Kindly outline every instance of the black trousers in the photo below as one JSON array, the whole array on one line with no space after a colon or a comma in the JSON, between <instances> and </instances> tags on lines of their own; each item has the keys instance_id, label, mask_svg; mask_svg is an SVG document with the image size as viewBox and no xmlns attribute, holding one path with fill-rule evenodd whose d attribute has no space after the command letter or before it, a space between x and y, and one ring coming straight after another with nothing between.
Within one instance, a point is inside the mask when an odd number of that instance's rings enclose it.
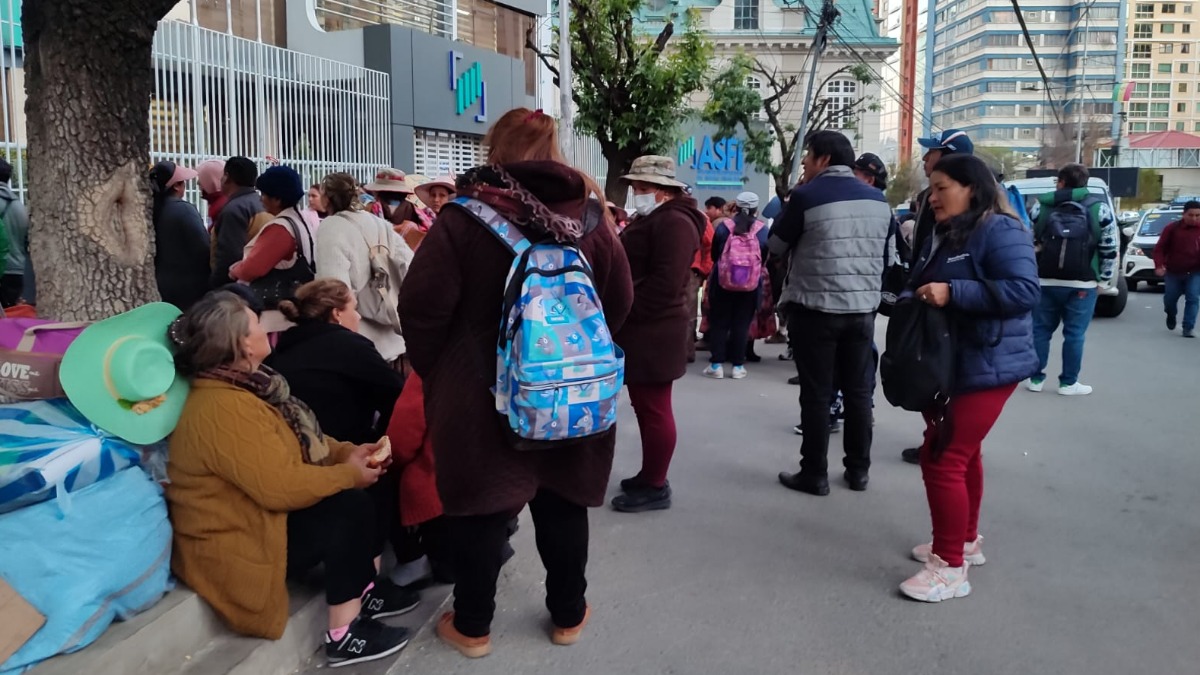
<instances>
[{"instance_id":1,"label":"black trousers","mask_svg":"<svg viewBox=\"0 0 1200 675\"><path fill-rule=\"evenodd\" d=\"M364 490L371 498L375 510L373 543L375 548L375 555L382 555L387 543L391 543L398 555L405 538L404 529L400 523L399 508L399 471L388 471L381 475L377 482Z\"/></svg>"},{"instance_id":2,"label":"black trousers","mask_svg":"<svg viewBox=\"0 0 1200 675\"><path fill-rule=\"evenodd\" d=\"M536 545L546 571L546 605L556 626L569 629L582 623L586 609L585 594L589 531L587 509L546 490L539 490L529 506L535 529ZM452 544L455 579L454 600L454 627L467 637L480 637L490 634L490 626L494 615L497 578L503 562L503 547L508 538L511 513L505 512L490 515L447 517L447 532Z\"/></svg>"},{"instance_id":3,"label":"black trousers","mask_svg":"<svg viewBox=\"0 0 1200 675\"><path fill-rule=\"evenodd\" d=\"M710 363L717 364L731 362L735 367L744 365L748 344L750 328L759 307L761 291L731 292L715 286L710 290L709 325L708 340L711 353Z\"/></svg>"},{"instance_id":4,"label":"black trousers","mask_svg":"<svg viewBox=\"0 0 1200 675\"><path fill-rule=\"evenodd\" d=\"M287 522L288 534L287 564L289 577L298 577L317 565L323 563L326 602L331 605L338 605L361 597L365 589L375 578L374 558L378 553L378 534L376 528L375 506L370 495L364 490L346 490L322 500L313 506L289 513Z\"/></svg>"},{"instance_id":5,"label":"black trousers","mask_svg":"<svg viewBox=\"0 0 1200 675\"><path fill-rule=\"evenodd\" d=\"M0 306L7 308L16 305L21 298L24 285L24 275L18 274L5 274L0 277Z\"/></svg>"},{"instance_id":6,"label":"black trousers","mask_svg":"<svg viewBox=\"0 0 1200 675\"><path fill-rule=\"evenodd\" d=\"M842 389L845 418L843 439L845 454L844 467L853 472L866 474L870 465L870 450L873 432L871 403L874 379L874 361L872 353L874 330L874 313L856 314L832 314L792 306L789 317L789 333L794 345L794 356L800 378L801 424L804 436L802 444L800 465L802 473L823 476L828 473L829 417L831 400L836 394L835 379Z\"/></svg>"}]
</instances>

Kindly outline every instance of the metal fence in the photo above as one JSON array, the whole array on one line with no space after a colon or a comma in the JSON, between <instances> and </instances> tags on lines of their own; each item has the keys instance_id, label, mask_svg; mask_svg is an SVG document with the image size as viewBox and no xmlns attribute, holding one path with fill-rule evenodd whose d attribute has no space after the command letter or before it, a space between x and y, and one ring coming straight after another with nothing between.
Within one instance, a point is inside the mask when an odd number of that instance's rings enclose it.
<instances>
[{"instance_id":1,"label":"metal fence","mask_svg":"<svg viewBox=\"0 0 1200 675\"><path fill-rule=\"evenodd\" d=\"M391 163L390 91L388 74L300 53L200 27L190 23L168 20L160 23L154 41L155 86L150 108L150 154L153 161L167 159L191 166L206 159L243 155L264 166L275 163L291 165L310 183L333 171L347 171L363 179ZM23 50L19 19L20 0L0 0L0 41L4 75L0 79L0 151L13 165L13 187L24 197L26 179Z\"/></svg>"}]
</instances>

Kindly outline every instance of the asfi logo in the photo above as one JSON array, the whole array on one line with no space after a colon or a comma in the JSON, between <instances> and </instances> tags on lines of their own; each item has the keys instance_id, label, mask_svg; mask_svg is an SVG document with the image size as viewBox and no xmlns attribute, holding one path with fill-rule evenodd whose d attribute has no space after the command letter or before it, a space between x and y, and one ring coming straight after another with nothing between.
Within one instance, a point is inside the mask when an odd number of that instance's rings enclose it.
<instances>
[{"instance_id":1,"label":"asfi logo","mask_svg":"<svg viewBox=\"0 0 1200 675\"><path fill-rule=\"evenodd\" d=\"M465 58L462 53L451 51L449 55L450 89L456 93L456 114L462 115L477 102L479 103L479 113L473 117L477 123L485 123L487 119L487 99L486 92L487 88L482 75L482 66L479 62L475 62L464 71L459 72L459 62Z\"/></svg>"},{"instance_id":2,"label":"asfi logo","mask_svg":"<svg viewBox=\"0 0 1200 675\"><path fill-rule=\"evenodd\" d=\"M695 137L689 138L679 145L678 152L679 164L688 166L697 172L697 186L720 187L739 187L744 186L745 154L740 140L733 137L715 140L710 136L705 136L698 143Z\"/></svg>"}]
</instances>

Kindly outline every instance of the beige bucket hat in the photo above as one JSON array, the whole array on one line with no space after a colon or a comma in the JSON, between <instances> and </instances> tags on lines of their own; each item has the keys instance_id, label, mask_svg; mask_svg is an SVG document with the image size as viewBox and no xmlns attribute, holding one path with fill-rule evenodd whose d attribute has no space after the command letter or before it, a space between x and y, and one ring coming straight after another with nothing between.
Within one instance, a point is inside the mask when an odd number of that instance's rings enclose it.
<instances>
[{"instance_id":1,"label":"beige bucket hat","mask_svg":"<svg viewBox=\"0 0 1200 675\"><path fill-rule=\"evenodd\" d=\"M629 182L642 182L671 187L684 188L687 184L676 180L676 164L674 160L666 156L646 155L633 160L629 173L621 178Z\"/></svg>"},{"instance_id":2,"label":"beige bucket hat","mask_svg":"<svg viewBox=\"0 0 1200 675\"><path fill-rule=\"evenodd\" d=\"M442 187L448 190L453 197L456 193L455 177L447 175L436 178L422 183L415 188L416 197L426 204L430 201L430 192L433 187Z\"/></svg>"},{"instance_id":3,"label":"beige bucket hat","mask_svg":"<svg viewBox=\"0 0 1200 675\"><path fill-rule=\"evenodd\" d=\"M413 188L409 183L404 172L393 168L383 168L378 171L375 176L373 181L365 186L364 189L371 192L379 192L413 194Z\"/></svg>"}]
</instances>

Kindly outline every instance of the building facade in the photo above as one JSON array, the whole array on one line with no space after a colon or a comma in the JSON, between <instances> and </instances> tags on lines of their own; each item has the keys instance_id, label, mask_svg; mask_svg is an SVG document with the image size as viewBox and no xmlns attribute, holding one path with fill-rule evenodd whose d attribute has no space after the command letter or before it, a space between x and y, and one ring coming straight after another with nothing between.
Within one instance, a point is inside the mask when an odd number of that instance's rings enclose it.
<instances>
[{"instance_id":1,"label":"building facade","mask_svg":"<svg viewBox=\"0 0 1200 675\"><path fill-rule=\"evenodd\" d=\"M294 166L310 181L336 169L366 178L385 165L428 176L463 170L483 161L482 137L491 121L514 106L538 107L538 67L524 48L524 36L546 4L537 0L183 0L160 24L154 40L155 90L150 109L152 158L193 164L207 158L245 155L264 165L277 162ZM19 0L0 0L0 42L5 70L0 80L3 120L0 148L15 166L14 182L20 190L24 182L24 74Z\"/></svg>"},{"instance_id":2,"label":"building facade","mask_svg":"<svg viewBox=\"0 0 1200 675\"><path fill-rule=\"evenodd\" d=\"M1033 41L1028 45L1010 0L930 0L926 18L925 106L930 130L957 128L968 132L977 146L1015 154L1025 164L1037 163L1044 149L1074 135L1075 124L1082 124L1092 143L1102 142L1114 133L1113 90L1124 71L1125 53L1123 49L1125 0L1044 0L1022 4L1022 14ZM1036 52L1050 84L1047 88L1031 52Z\"/></svg>"},{"instance_id":3,"label":"building facade","mask_svg":"<svg viewBox=\"0 0 1200 675\"><path fill-rule=\"evenodd\" d=\"M929 0L883 0L880 6L881 34L898 42L901 47L884 62L880 122L880 156L889 164L901 164L917 155L917 139L931 133L932 121L925 109L927 98L925 71L926 60L925 55L927 16Z\"/></svg>"},{"instance_id":4,"label":"building facade","mask_svg":"<svg viewBox=\"0 0 1200 675\"><path fill-rule=\"evenodd\" d=\"M781 0L649 0L638 18L644 32L658 32L670 16L677 16L690 9L699 10L703 28L715 46L714 67L718 68L739 53L748 54L781 79L797 75L801 83L785 97L781 117L786 124L799 125L808 75L808 59L822 3L818 0L787 1ZM828 49L821 60L817 80L825 86L814 94L814 106L823 103L833 114L828 117L827 127L838 129L850 137L857 150L877 152L880 138L880 103L882 99L882 78L878 76L887 58L896 51L896 41L880 35L874 0L838 0L839 17L834 25ZM846 69L864 63L876 76L870 84L859 83ZM747 83L767 97L772 94L768 79L754 74ZM698 109L705 103L703 92L693 101Z\"/></svg>"},{"instance_id":5,"label":"building facade","mask_svg":"<svg viewBox=\"0 0 1200 675\"><path fill-rule=\"evenodd\" d=\"M1200 132L1200 23L1200 0L1178 0L1170 3L1129 2L1127 23L1130 27L1125 44L1126 64L1125 79L1133 85L1127 100L1123 104L1125 135L1165 131Z\"/></svg>"}]
</instances>

